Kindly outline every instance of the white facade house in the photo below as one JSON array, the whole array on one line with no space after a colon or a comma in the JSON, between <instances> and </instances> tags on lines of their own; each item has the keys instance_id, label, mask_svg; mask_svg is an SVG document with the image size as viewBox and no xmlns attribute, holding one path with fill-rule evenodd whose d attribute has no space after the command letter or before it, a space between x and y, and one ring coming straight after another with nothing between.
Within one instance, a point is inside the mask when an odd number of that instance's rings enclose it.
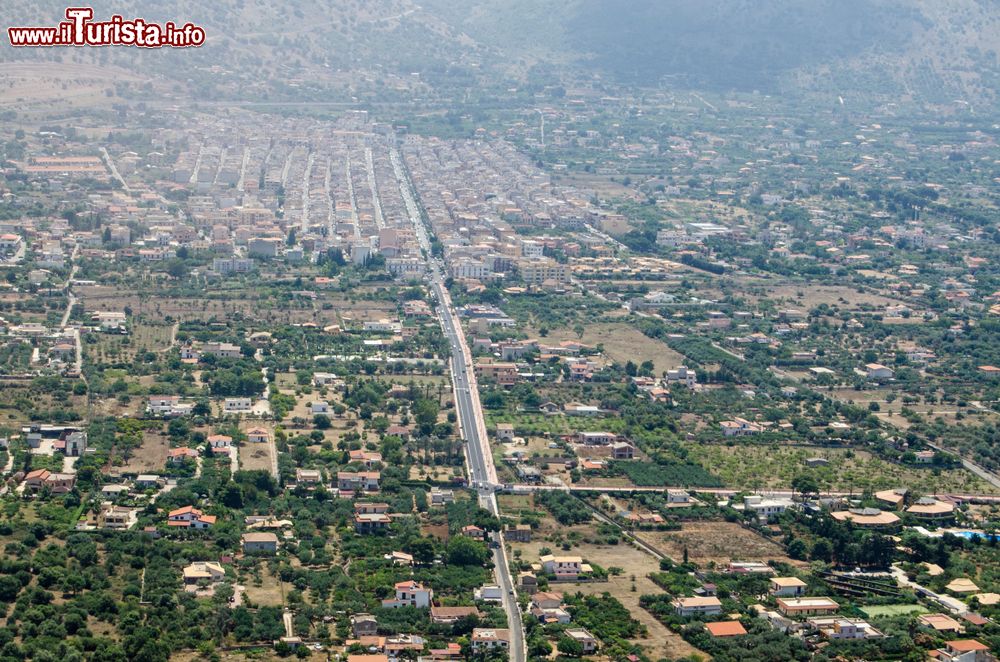
<instances>
[{"instance_id":1,"label":"white facade house","mask_svg":"<svg viewBox=\"0 0 1000 662\"><path fill-rule=\"evenodd\" d=\"M226 342L215 342L211 343L205 343L202 347L202 353L207 354L211 354L217 357L224 358L240 358L242 354L240 346Z\"/></svg>"},{"instance_id":2,"label":"white facade house","mask_svg":"<svg viewBox=\"0 0 1000 662\"><path fill-rule=\"evenodd\" d=\"M490 649L498 648L505 649L509 648L510 634L509 629L489 628L475 628L472 633L471 644L473 651L478 652Z\"/></svg>"},{"instance_id":3,"label":"white facade house","mask_svg":"<svg viewBox=\"0 0 1000 662\"><path fill-rule=\"evenodd\" d=\"M226 414L243 413L251 412L253 403L252 398L246 397L239 397L235 398L226 398L223 405L223 409Z\"/></svg>"},{"instance_id":4,"label":"white facade house","mask_svg":"<svg viewBox=\"0 0 1000 662\"><path fill-rule=\"evenodd\" d=\"M478 600L490 602L498 602L502 601L503 595L502 589L497 585L485 585L475 590L474 595L475 599Z\"/></svg>"},{"instance_id":5,"label":"white facade house","mask_svg":"<svg viewBox=\"0 0 1000 662\"><path fill-rule=\"evenodd\" d=\"M270 439L270 435L267 429L263 428L253 428L247 431L247 438L250 443L268 443Z\"/></svg>"},{"instance_id":6,"label":"white facade house","mask_svg":"<svg viewBox=\"0 0 1000 662\"><path fill-rule=\"evenodd\" d=\"M721 601L717 597L711 596L705 597L681 597L674 600L671 604L674 606L676 615L682 617L689 617L703 615L716 615L721 613L722 609Z\"/></svg>"},{"instance_id":7,"label":"white facade house","mask_svg":"<svg viewBox=\"0 0 1000 662\"><path fill-rule=\"evenodd\" d=\"M154 415L165 416L181 416L191 413L193 407L193 403L183 402L179 396L150 396L147 405L147 413Z\"/></svg>"},{"instance_id":8,"label":"white facade house","mask_svg":"<svg viewBox=\"0 0 1000 662\"><path fill-rule=\"evenodd\" d=\"M402 332L402 326L399 322L387 319L382 319L375 321L365 321L362 329L367 332L398 333Z\"/></svg>"},{"instance_id":9,"label":"white facade house","mask_svg":"<svg viewBox=\"0 0 1000 662\"><path fill-rule=\"evenodd\" d=\"M770 586L769 591L771 595L778 597L798 597L804 595L807 585L804 581L796 577L774 577L770 579Z\"/></svg>"},{"instance_id":10,"label":"white facade house","mask_svg":"<svg viewBox=\"0 0 1000 662\"><path fill-rule=\"evenodd\" d=\"M892 379L894 376L894 371L891 369L883 365L875 363L868 363L865 367L867 378L875 380L886 379Z\"/></svg>"},{"instance_id":11,"label":"white facade house","mask_svg":"<svg viewBox=\"0 0 1000 662\"><path fill-rule=\"evenodd\" d=\"M558 579L576 579L583 571L583 561L581 557L577 556L561 556L545 555L540 558L543 571L547 574L553 575Z\"/></svg>"},{"instance_id":12,"label":"white facade house","mask_svg":"<svg viewBox=\"0 0 1000 662\"><path fill-rule=\"evenodd\" d=\"M684 366L680 366L676 368L668 371L665 380L667 386L678 384L691 389L695 387L697 383L697 372Z\"/></svg>"},{"instance_id":13,"label":"white facade house","mask_svg":"<svg viewBox=\"0 0 1000 662\"><path fill-rule=\"evenodd\" d=\"M768 498L758 495L744 496L744 502L742 505L742 509L754 512L758 519L765 521L784 512L789 508L794 506L794 502L789 498L780 497Z\"/></svg>"},{"instance_id":14,"label":"white facade house","mask_svg":"<svg viewBox=\"0 0 1000 662\"><path fill-rule=\"evenodd\" d=\"M430 608L433 595L433 590L422 585L412 580L396 583L395 586L395 598L383 600L381 605L385 608L396 608L409 606L419 608Z\"/></svg>"}]
</instances>

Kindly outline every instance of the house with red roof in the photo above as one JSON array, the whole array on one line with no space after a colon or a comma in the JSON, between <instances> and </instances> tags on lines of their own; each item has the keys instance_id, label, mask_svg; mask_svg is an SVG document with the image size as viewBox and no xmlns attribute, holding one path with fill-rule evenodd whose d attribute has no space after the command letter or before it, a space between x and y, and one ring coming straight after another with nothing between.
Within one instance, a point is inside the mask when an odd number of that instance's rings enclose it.
<instances>
[{"instance_id":1,"label":"house with red roof","mask_svg":"<svg viewBox=\"0 0 1000 662\"><path fill-rule=\"evenodd\" d=\"M208 529L216 523L218 517L211 515L205 515L202 511L191 506L186 506L169 512L168 515L168 526L179 528Z\"/></svg>"},{"instance_id":2,"label":"house with red roof","mask_svg":"<svg viewBox=\"0 0 1000 662\"><path fill-rule=\"evenodd\" d=\"M395 593L395 597L381 601L384 608L395 608L411 606L418 608L430 608L433 595L433 590L413 580L408 580L394 584Z\"/></svg>"},{"instance_id":3,"label":"house with red roof","mask_svg":"<svg viewBox=\"0 0 1000 662\"><path fill-rule=\"evenodd\" d=\"M744 635L748 633L739 621L721 621L706 623L705 627L713 637L730 637Z\"/></svg>"},{"instance_id":4,"label":"house with red roof","mask_svg":"<svg viewBox=\"0 0 1000 662\"><path fill-rule=\"evenodd\" d=\"M191 460L195 459L199 456L199 452L195 449L192 449L188 447L178 447L180 448L170 449L168 452L167 460L168 464L176 464L191 459Z\"/></svg>"}]
</instances>

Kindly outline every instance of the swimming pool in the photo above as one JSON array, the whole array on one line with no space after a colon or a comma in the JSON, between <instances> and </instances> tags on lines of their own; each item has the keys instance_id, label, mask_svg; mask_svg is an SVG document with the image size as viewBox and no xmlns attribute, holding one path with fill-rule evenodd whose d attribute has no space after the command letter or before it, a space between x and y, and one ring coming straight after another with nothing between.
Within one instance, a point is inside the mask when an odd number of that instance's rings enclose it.
<instances>
[{"instance_id":1,"label":"swimming pool","mask_svg":"<svg viewBox=\"0 0 1000 662\"><path fill-rule=\"evenodd\" d=\"M1000 535L996 534L986 534L985 532L965 530L960 531L947 531L953 535L967 539L972 539L974 535L986 540L1000 540Z\"/></svg>"}]
</instances>

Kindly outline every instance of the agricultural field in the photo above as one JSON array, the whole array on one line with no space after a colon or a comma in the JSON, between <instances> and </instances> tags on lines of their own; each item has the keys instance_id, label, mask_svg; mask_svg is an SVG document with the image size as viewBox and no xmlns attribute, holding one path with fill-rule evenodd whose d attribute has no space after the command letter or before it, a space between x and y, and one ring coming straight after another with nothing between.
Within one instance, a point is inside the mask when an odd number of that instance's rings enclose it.
<instances>
[{"instance_id":1,"label":"agricultural field","mask_svg":"<svg viewBox=\"0 0 1000 662\"><path fill-rule=\"evenodd\" d=\"M251 575L240 578L240 584L245 586L245 596L248 601L258 606L282 606L284 602L284 595L290 588L277 577L273 575L268 566L258 566L259 576Z\"/></svg>"},{"instance_id":2,"label":"agricultural field","mask_svg":"<svg viewBox=\"0 0 1000 662\"><path fill-rule=\"evenodd\" d=\"M78 380L53 377L44 377L32 381L24 380L11 380L0 382L0 422L10 425L26 423L33 420L52 419L72 413L81 414L87 410L87 395L77 395L72 390ZM56 384L59 390L50 390L48 384ZM44 389L39 379L45 383Z\"/></svg>"},{"instance_id":3,"label":"agricultural field","mask_svg":"<svg viewBox=\"0 0 1000 662\"><path fill-rule=\"evenodd\" d=\"M247 471L259 470L271 472L273 465L273 461L271 455L272 444L243 442L238 448L240 469Z\"/></svg>"},{"instance_id":4,"label":"agricultural field","mask_svg":"<svg viewBox=\"0 0 1000 662\"><path fill-rule=\"evenodd\" d=\"M766 298L791 306L801 307L805 311L823 304L830 306L837 306L843 310L856 310L860 308L883 309L887 306L901 304L899 300L865 290L860 292L854 286L782 282L777 284L771 282L748 278L741 281L741 289L746 288L748 300L757 301Z\"/></svg>"},{"instance_id":5,"label":"agricultural field","mask_svg":"<svg viewBox=\"0 0 1000 662\"><path fill-rule=\"evenodd\" d=\"M929 468L909 467L882 459L864 450L799 446L739 444L730 445L714 444L689 445L689 458L706 467L721 478L726 486L736 489L750 489L787 488L794 477L803 474L814 476L823 491L856 491L905 487L921 493L997 493L1000 489L990 484L964 469L944 469L936 471ZM827 466L805 467L805 459L814 457L825 458L830 462Z\"/></svg>"},{"instance_id":6,"label":"agricultural field","mask_svg":"<svg viewBox=\"0 0 1000 662\"><path fill-rule=\"evenodd\" d=\"M544 340L550 343L558 341L576 341L592 346L603 345L606 356L615 362L623 365L629 361L639 364L648 360L653 361L655 375L674 368L685 363L685 357L658 340L649 337L627 323L612 322L586 325L582 337L578 336L573 329L564 327L551 329Z\"/></svg>"},{"instance_id":7,"label":"agricultural field","mask_svg":"<svg viewBox=\"0 0 1000 662\"><path fill-rule=\"evenodd\" d=\"M125 462L120 466L115 468L116 473L123 474L158 473L164 469L170 445L168 437L160 432L152 431L143 431L142 444L137 448L130 450L124 458Z\"/></svg>"},{"instance_id":8,"label":"agricultural field","mask_svg":"<svg viewBox=\"0 0 1000 662\"><path fill-rule=\"evenodd\" d=\"M462 476L463 472L461 467L444 466L420 464L413 464L409 470L409 479L414 480L439 482L445 482L449 481L456 476Z\"/></svg>"},{"instance_id":9,"label":"agricultural field","mask_svg":"<svg viewBox=\"0 0 1000 662\"><path fill-rule=\"evenodd\" d=\"M281 303L242 297L224 299L185 297L170 297L159 295L122 295L103 288L90 288L99 290L100 294L91 294L86 297L87 310L130 308L134 315L159 320L171 319L182 322L199 320L224 319L233 316L242 316L268 323L301 322L329 323L338 321L333 311L316 311L311 303L298 300Z\"/></svg>"},{"instance_id":10,"label":"agricultural field","mask_svg":"<svg viewBox=\"0 0 1000 662\"><path fill-rule=\"evenodd\" d=\"M827 392L831 397L844 403L855 403L862 406L871 406L873 402L879 408L874 413L879 419L904 430L910 426L910 422L900 413L904 407L929 420L940 418L948 424L954 424L958 421L957 414L961 413L965 425L978 421L984 423L995 423L1000 417L994 412L984 407L957 407L955 403L940 402L933 404L922 401L903 404L902 398L896 397L891 403L887 398L898 394L891 389L885 388L859 391L851 388L839 388Z\"/></svg>"},{"instance_id":11,"label":"agricultural field","mask_svg":"<svg viewBox=\"0 0 1000 662\"><path fill-rule=\"evenodd\" d=\"M725 565L734 560L766 561L774 560L805 568L806 563L788 558L779 544L747 529L735 522L721 521L684 522L680 531L645 531L636 533L637 537L677 561L683 559L686 548L689 561L703 567L713 563L717 566Z\"/></svg>"},{"instance_id":12,"label":"agricultural field","mask_svg":"<svg viewBox=\"0 0 1000 662\"><path fill-rule=\"evenodd\" d=\"M570 175L561 175L553 179L561 184L591 190L597 195L604 197L626 198L635 196L634 189L627 187L605 175L595 175L583 173L574 173Z\"/></svg>"},{"instance_id":13,"label":"agricultural field","mask_svg":"<svg viewBox=\"0 0 1000 662\"><path fill-rule=\"evenodd\" d=\"M139 323L134 325L132 332L128 335L95 332L87 336L83 344L85 361L88 363L101 364L124 362L132 362L139 353L151 352L162 353L171 347L176 327L171 325Z\"/></svg>"},{"instance_id":14,"label":"agricultural field","mask_svg":"<svg viewBox=\"0 0 1000 662\"><path fill-rule=\"evenodd\" d=\"M725 225L742 222L750 217L750 211L743 207L716 201L687 198L667 198L658 200L657 205L667 216L677 219L699 219L719 222Z\"/></svg>"}]
</instances>

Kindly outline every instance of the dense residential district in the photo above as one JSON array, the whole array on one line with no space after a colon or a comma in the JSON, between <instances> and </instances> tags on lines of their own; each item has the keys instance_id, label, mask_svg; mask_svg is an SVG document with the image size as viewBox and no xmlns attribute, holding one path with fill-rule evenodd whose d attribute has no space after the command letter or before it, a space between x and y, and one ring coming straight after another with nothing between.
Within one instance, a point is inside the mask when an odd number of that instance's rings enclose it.
<instances>
[{"instance_id":1,"label":"dense residential district","mask_svg":"<svg viewBox=\"0 0 1000 662\"><path fill-rule=\"evenodd\" d=\"M669 660L924 660L984 662L1000 647L1000 430L1000 273L997 260L996 135L962 119L905 129L887 113L802 122L759 99L719 117L689 95L605 96L569 91L535 114L486 117L471 133L416 131L358 109L318 118L229 108L121 110L109 131L102 116L56 125L4 124L0 214L0 546L0 660L128 661L294 658L370 662L588 658L631 662Z\"/></svg>"}]
</instances>

